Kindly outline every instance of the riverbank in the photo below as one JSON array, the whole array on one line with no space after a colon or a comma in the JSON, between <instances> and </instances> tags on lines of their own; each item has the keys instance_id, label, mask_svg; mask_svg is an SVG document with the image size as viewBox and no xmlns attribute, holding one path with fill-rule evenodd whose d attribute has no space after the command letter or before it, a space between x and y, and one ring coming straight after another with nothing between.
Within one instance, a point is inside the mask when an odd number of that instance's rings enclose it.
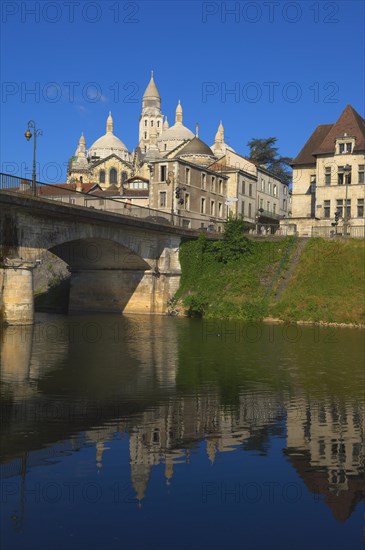
<instances>
[{"instance_id":1,"label":"riverbank","mask_svg":"<svg viewBox=\"0 0 365 550\"><path fill-rule=\"evenodd\" d=\"M333 241L318 239L299 240L293 237L277 242L252 242L246 251L239 257L223 263L212 246L202 239L183 243L180 249L180 260L182 268L181 284L172 306L178 309L177 313L209 319L215 318L251 320L264 320L274 322L295 322L299 324L320 324L328 326L344 326L365 327L365 242L353 239Z\"/></svg>"}]
</instances>

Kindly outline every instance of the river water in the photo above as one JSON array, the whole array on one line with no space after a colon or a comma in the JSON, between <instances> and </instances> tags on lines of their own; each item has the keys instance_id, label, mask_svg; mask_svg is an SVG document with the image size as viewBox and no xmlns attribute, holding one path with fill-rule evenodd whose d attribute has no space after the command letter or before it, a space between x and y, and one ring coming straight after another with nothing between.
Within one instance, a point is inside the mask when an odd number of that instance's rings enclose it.
<instances>
[{"instance_id":1,"label":"river water","mask_svg":"<svg viewBox=\"0 0 365 550\"><path fill-rule=\"evenodd\" d=\"M68 316L37 314L35 327L7 327L1 331L1 549L12 549L239 549L361 549L364 541L363 471L364 467L364 331L360 329L304 327L195 320L153 316Z\"/></svg>"}]
</instances>

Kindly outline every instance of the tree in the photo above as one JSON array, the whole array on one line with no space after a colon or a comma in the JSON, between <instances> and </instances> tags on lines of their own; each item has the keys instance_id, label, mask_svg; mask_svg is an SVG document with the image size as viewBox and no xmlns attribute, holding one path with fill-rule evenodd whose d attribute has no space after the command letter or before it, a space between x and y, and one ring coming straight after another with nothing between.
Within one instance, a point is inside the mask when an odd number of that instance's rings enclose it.
<instances>
[{"instance_id":1,"label":"tree","mask_svg":"<svg viewBox=\"0 0 365 550\"><path fill-rule=\"evenodd\" d=\"M258 164L263 165L280 179L285 184L289 186L292 177L289 165L292 160L290 157L283 157L278 155L278 147L275 146L277 141L277 137L271 137L267 138L252 138L247 144L250 149L249 159Z\"/></svg>"}]
</instances>

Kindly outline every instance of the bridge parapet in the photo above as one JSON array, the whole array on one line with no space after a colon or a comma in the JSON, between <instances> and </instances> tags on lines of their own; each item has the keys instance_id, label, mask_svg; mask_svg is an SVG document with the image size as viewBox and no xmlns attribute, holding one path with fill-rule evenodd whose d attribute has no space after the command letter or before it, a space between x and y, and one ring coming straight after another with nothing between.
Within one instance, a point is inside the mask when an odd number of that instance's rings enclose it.
<instances>
[{"instance_id":1,"label":"bridge parapet","mask_svg":"<svg viewBox=\"0 0 365 550\"><path fill-rule=\"evenodd\" d=\"M182 235L196 238L196 233L180 228L127 218L110 213L46 202L41 199L21 196L10 193L0 193L0 272L2 293L0 305L1 319L8 324L28 324L33 322L33 269L37 262L41 262L44 253L47 249L68 263L71 276L69 311L90 311L144 313L165 313L169 299L174 295L179 285L180 267L178 252Z\"/></svg>"}]
</instances>

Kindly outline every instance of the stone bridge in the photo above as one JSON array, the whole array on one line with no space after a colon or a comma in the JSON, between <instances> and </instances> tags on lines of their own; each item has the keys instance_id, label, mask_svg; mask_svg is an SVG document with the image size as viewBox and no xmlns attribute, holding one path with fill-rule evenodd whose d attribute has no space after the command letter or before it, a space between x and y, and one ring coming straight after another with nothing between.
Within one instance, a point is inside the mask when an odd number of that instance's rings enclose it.
<instances>
[{"instance_id":1,"label":"stone bridge","mask_svg":"<svg viewBox=\"0 0 365 550\"><path fill-rule=\"evenodd\" d=\"M48 250L66 262L71 273L69 312L100 312L165 313L169 298L174 295L178 287L181 273L178 252L182 237L196 238L198 232L103 211L2 191L0 195L0 320L8 324L32 324L34 317L33 284L33 269L42 259L44 252Z\"/></svg>"}]
</instances>

